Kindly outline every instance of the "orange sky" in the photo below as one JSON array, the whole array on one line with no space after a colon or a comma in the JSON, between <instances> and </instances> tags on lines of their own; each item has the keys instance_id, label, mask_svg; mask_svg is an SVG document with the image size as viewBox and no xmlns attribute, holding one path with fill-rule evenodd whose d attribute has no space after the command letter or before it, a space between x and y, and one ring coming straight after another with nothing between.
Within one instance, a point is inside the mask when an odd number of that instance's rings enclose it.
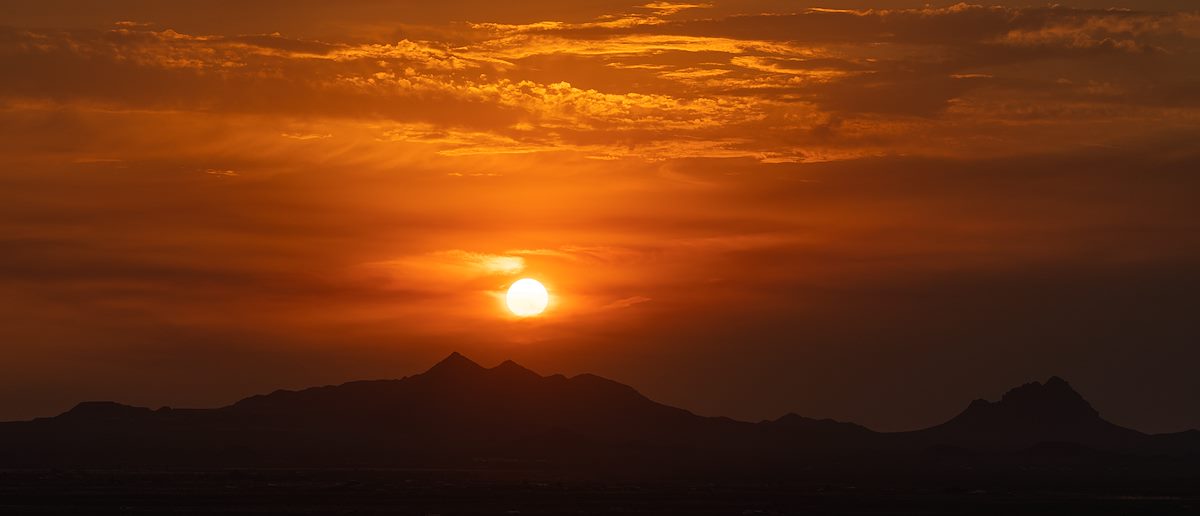
<instances>
[{"instance_id":1,"label":"orange sky","mask_svg":"<svg viewBox=\"0 0 1200 516\"><path fill-rule=\"evenodd\" d=\"M1200 426L1200 384L1194 295L1200 285L1200 13L1190 1L1011 3L995 6L895 1L810 3L779 0L740 2L403 2L7 1L0 16L0 420L55 414L86 398L156 406L213 406L277 388L413 374L455 349L489 365L509 357L544 373L589 371L631 384L654 399L701 412L755 420L790 413L853 420L884 431L938 423L976 398L1055 373L1070 379L1113 421L1153 432ZM545 317L520 320L506 314L498 295L525 275L544 281L555 300Z\"/></svg>"}]
</instances>

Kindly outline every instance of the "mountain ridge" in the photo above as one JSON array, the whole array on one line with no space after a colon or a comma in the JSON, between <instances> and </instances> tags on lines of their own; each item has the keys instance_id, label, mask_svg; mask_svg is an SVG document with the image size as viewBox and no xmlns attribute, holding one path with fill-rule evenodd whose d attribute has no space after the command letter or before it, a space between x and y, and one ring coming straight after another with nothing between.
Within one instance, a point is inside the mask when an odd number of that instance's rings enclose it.
<instances>
[{"instance_id":1,"label":"mountain ridge","mask_svg":"<svg viewBox=\"0 0 1200 516\"><path fill-rule=\"evenodd\" d=\"M56 417L0 424L0 466L36 462L47 455L81 463L142 462L234 464L430 464L509 456L527 459L576 461L655 460L662 464L687 461L789 464L807 457L845 454L912 453L948 447L989 453L1033 449L1046 443L1065 443L1110 452L1186 454L1200 452L1200 432L1149 435L1109 423L1061 377L1027 383L1007 391L998 401L974 400L959 414L934 427L908 432L878 432L854 423L789 414L753 424L724 417L707 417L651 400L632 387L592 374L544 376L509 360L487 369L456 351L422 373L395 379L357 381L256 395L216 409L151 409L108 402L84 402Z\"/></svg>"}]
</instances>

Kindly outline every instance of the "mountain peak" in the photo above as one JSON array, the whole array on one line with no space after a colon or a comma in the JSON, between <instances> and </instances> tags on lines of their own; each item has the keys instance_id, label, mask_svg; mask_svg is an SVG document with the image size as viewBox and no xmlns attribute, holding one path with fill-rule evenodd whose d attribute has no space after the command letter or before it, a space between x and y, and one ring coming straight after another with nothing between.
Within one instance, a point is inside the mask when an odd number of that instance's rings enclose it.
<instances>
[{"instance_id":1,"label":"mountain peak","mask_svg":"<svg viewBox=\"0 0 1200 516\"><path fill-rule=\"evenodd\" d=\"M483 367L456 351L455 351L432 367L423 374L428 375L456 374L470 372L475 372L484 371Z\"/></svg>"},{"instance_id":2,"label":"mountain peak","mask_svg":"<svg viewBox=\"0 0 1200 516\"><path fill-rule=\"evenodd\" d=\"M68 411L58 416L58 418L73 419L106 420L122 419L150 414L152 412L149 408L131 406L109 401L89 401L80 403Z\"/></svg>"},{"instance_id":3,"label":"mountain peak","mask_svg":"<svg viewBox=\"0 0 1200 516\"><path fill-rule=\"evenodd\" d=\"M1110 424L1102 420L1098 412L1062 378L1055 376L1044 382L1030 382L1007 391L1000 400L995 402L979 399L973 401L965 411L947 424L953 425L965 425L998 431L1011 425L1039 427L1049 427L1065 425L1109 426Z\"/></svg>"},{"instance_id":4,"label":"mountain peak","mask_svg":"<svg viewBox=\"0 0 1200 516\"><path fill-rule=\"evenodd\" d=\"M511 360L505 360L504 362L490 369L492 371L507 374L525 376L536 376L541 377L535 371L530 370Z\"/></svg>"},{"instance_id":5,"label":"mountain peak","mask_svg":"<svg viewBox=\"0 0 1200 516\"><path fill-rule=\"evenodd\" d=\"M1093 418L1099 416L1098 412L1077 392L1061 377L1053 376L1044 383L1034 382L1028 383L1010 390L1004 394L999 403L1020 410L1035 413L1060 417L1084 417Z\"/></svg>"},{"instance_id":6,"label":"mountain peak","mask_svg":"<svg viewBox=\"0 0 1200 516\"><path fill-rule=\"evenodd\" d=\"M975 400L960 414L946 423L922 432L943 444L996 446L1014 448L1027 447L1046 442L1068 442L1108 448L1127 446L1141 437L1141 433L1117 426L1103 419L1093 407L1061 377L1054 376L1043 382L1031 382L1011 389L998 401Z\"/></svg>"}]
</instances>

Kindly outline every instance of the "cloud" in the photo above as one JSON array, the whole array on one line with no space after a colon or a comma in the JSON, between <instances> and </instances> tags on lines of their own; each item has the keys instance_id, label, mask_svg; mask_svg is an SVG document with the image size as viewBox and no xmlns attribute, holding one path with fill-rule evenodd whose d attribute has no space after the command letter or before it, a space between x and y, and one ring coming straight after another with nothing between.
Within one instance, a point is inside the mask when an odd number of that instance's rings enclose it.
<instances>
[{"instance_id":1,"label":"cloud","mask_svg":"<svg viewBox=\"0 0 1200 516\"><path fill-rule=\"evenodd\" d=\"M281 133L281 136L288 139L303 141L315 140L331 138L333 135L330 133Z\"/></svg>"},{"instance_id":2,"label":"cloud","mask_svg":"<svg viewBox=\"0 0 1200 516\"><path fill-rule=\"evenodd\" d=\"M329 134L320 124L334 119L373 129L379 142L420 144L440 156L503 155L560 152L655 161L686 157L752 157L768 162L829 160L893 154L992 155L1046 151L1043 133L1067 135L1069 145L1096 145L1135 137L1154 127L1181 128L1196 117L1197 17L1192 13L958 5L912 9L786 9L768 2L758 12L740 13L728 6L655 2L642 6L611 6L603 16L535 22L485 21L407 31L390 38L315 38L270 31L239 34L197 33L132 24L102 29L2 29L0 65L20 72L0 86L0 106L143 111L291 117L293 126L320 130L288 130L283 138L299 140ZM826 130L830 119L839 120L836 131Z\"/></svg>"},{"instance_id":3,"label":"cloud","mask_svg":"<svg viewBox=\"0 0 1200 516\"><path fill-rule=\"evenodd\" d=\"M603 307L606 309L625 309L635 305L652 301L652 299L644 296L631 296L633 297L624 298L616 300Z\"/></svg>"},{"instance_id":4,"label":"cloud","mask_svg":"<svg viewBox=\"0 0 1200 516\"><path fill-rule=\"evenodd\" d=\"M700 9L711 8L713 4L682 3L664 2L651 2L640 7L651 10L661 16L670 16L689 9Z\"/></svg>"},{"instance_id":5,"label":"cloud","mask_svg":"<svg viewBox=\"0 0 1200 516\"><path fill-rule=\"evenodd\" d=\"M511 275L520 273L525 267L524 259L518 256L495 255L457 250L451 250L434 253L434 257L443 257L449 260L458 262L481 271L487 274L498 274Z\"/></svg>"},{"instance_id":6,"label":"cloud","mask_svg":"<svg viewBox=\"0 0 1200 516\"><path fill-rule=\"evenodd\" d=\"M83 164L120 164L124 163L124 160L117 158L95 157L80 157L73 160L74 163Z\"/></svg>"},{"instance_id":7,"label":"cloud","mask_svg":"<svg viewBox=\"0 0 1200 516\"><path fill-rule=\"evenodd\" d=\"M360 266L369 271L380 272L390 277L398 284L416 280L432 289L449 289L461 283L488 276L508 276L518 274L525 268L525 261L521 256L499 255L453 249L449 250L428 252L385 261L367 263Z\"/></svg>"}]
</instances>

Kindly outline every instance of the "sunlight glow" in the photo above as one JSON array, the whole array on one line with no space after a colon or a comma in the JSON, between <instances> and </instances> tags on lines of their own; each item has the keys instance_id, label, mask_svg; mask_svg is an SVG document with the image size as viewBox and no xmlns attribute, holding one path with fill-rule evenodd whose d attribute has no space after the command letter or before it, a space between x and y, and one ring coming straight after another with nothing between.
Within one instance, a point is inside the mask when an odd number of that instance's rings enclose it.
<instances>
[{"instance_id":1,"label":"sunlight glow","mask_svg":"<svg viewBox=\"0 0 1200 516\"><path fill-rule=\"evenodd\" d=\"M549 301L549 296L545 287L537 280L526 278L514 282L509 289L506 296L506 303L509 310L515 315L522 317L528 317L540 314L546 309Z\"/></svg>"}]
</instances>

